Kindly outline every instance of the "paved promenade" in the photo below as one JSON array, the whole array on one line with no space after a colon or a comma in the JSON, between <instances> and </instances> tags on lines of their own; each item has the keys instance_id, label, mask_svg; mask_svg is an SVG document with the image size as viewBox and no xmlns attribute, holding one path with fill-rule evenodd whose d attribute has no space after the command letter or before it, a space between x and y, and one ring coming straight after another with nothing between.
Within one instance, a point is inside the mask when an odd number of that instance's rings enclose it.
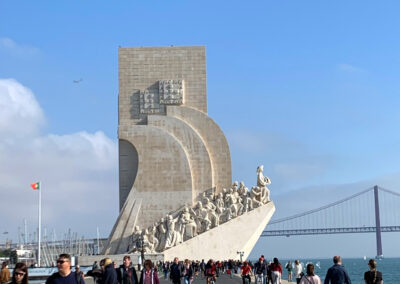
<instances>
[{"instance_id":1,"label":"paved promenade","mask_svg":"<svg viewBox=\"0 0 400 284\"><path fill-rule=\"evenodd\" d=\"M235 275L231 279L228 275L224 274L223 274L217 279L216 283L219 284L242 284L242 280L239 274ZM192 282L194 284L206 284L206 280L199 277ZM164 279L163 275L159 275L160 280L160 284L171 284L172 282ZM287 280L283 280L282 279L281 284L287 284L292 283L290 284L294 284L297 282L288 282ZM254 277L252 277L252 281L251 284L254 284ZM184 282L182 279L182 284L184 284Z\"/></svg>"}]
</instances>

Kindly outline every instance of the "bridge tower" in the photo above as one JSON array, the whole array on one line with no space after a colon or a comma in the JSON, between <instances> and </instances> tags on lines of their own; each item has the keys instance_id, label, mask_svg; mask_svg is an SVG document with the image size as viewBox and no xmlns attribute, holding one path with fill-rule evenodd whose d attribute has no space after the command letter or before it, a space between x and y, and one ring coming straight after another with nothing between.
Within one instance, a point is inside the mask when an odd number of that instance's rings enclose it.
<instances>
[{"instance_id":1,"label":"bridge tower","mask_svg":"<svg viewBox=\"0 0 400 284\"><path fill-rule=\"evenodd\" d=\"M374 188L375 209L375 213L376 229L376 239L377 249L377 253L376 257L378 257L378 258L383 256L382 249L381 231L380 220L379 200L378 194L379 190L377 185L375 185Z\"/></svg>"}]
</instances>

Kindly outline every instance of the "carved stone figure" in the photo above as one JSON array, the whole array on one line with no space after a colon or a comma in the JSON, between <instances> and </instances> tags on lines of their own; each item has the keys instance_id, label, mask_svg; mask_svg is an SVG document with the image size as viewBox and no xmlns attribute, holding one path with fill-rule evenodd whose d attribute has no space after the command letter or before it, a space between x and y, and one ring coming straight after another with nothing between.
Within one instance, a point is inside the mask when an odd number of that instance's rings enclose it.
<instances>
[{"instance_id":1,"label":"carved stone figure","mask_svg":"<svg viewBox=\"0 0 400 284\"><path fill-rule=\"evenodd\" d=\"M183 237L183 241L184 241L193 237L197 235L197 225L195 221L191 215L188 208L185 206L180 217L181 222L183 231L182 233Z\"/></svg>"},{"instance_id":2,"label":"carved stone figure","mask_svg":"<svg viewBox=\"0 0 400 284\"><path fill-rule=\"evenodd\" d=\"M253 208L256 208L264 204L261 201L261 194L262 194L261 190L259 186L254 186L256 187L252 187L251 193L250 193L253 205Z\"/></svg>"},{"instance_id":3,"label":"carved stone figure","mask_svg":"<svg viewBox=\"0 0 400 284\"><path fill-rule=\"evenodd\" d=\"M165 219L163 218L161 218L159 223L158 223L156 227L157 229L155 234L159 242L159 244L157 248L157 251L163 251L165 247L166 241L166 235L167 231L166 228Z\"/></svg>"},{"instance_id":4,"label":"carved stone figure","mask_svg":"<svg viewBox=\"0 0 400 284\"><path fill-rule=\"evenodd\" d=\"M157 247L158 247L159 242L156 236L156 227L154 224L148 232L148 235L147 235L149 243L149 249L151 253L153 253L155 252Z\"/></svg>"},{"instance_id":5,"label":"carved stone figure","mask_svg":"<svg viewBox=\"0 0 400 284\"><path fill-rule=\"evenodd\" d=\"M211 222L208 216L208 210L204 208L201 201L199 201L195 210L196 221L197 223L198 233L204 232L209 230L211 226Z\"/></svg>"},{"instance_id":6,"label":"carved stone figure","mask_svg":"<svg viewBox=\"0 0 400 284\"><path fill-rule=\"evenodd\" d=\"M257 169L257 186L262 187L266 186L270 184L271 184L271 182L269 178L264 176L263 173L263 165L260 165Z\"/></svg>"},{"instance_id":7,"label":"carved stone figure","mask_svg":"<svg viewBox=\"0 0 400 284\"><path fill-rule=\"evenodd\" d=\"M219 225L219 219L215 211L216 211L216 206L207 199L209 198L205 199L204 207L208 212L208 218L211 222L211 227L215 227Z\"/></svg>"},{"instance_id":8,"label":"carved stone figure","mask_svg":"<svg viewBox=\"0 0 400 284\"><path fill-rule=\"evenodd\" d=\"M134 229L131 239L130 245L128 249L128 251L133 252L135 252L139 250L140 248L137 247L138 243L139 240L142 233L142 232L139 227L140 226L135 226Z\"/></svg>"},{"instance_id":9,"label":"carved stone figure","mask_svg":"<svg viewBox=\"0 0 400 284\"><path fill-rule=\"evenodd\" d=\"M219 222L221 222L220 217L223 212L224 212L225 206L223 197L223 193L219 193L214 203L216 208L215 213L216 211L217 217L218 215Z\"/></svg>"},{"instance_id":10,"label":"carved stone figure","mask_svg":"<svg viewBox=\"0 0 400 284\"><path fill-rule=\"evenodd\" d=\"M243 198L243 196L247 196L249 191L247 187L245 185L243 181L241 181L240 184L238 191L240 196Z\"/></svg>"},{"instance_id":11,"label":"carved stone figure","mask_svg":"<svg viewBox=\"0 0 400 284\"><path fill-rule=\"evenodd\" d=\"M176 231L175 227L176 221L177 220L173 219L172 215L167 215L166 219L167 225L167 229L166 240L165 249L172 247L176 244L177 234L176 236Z\"/></svg>"}]
</instances>

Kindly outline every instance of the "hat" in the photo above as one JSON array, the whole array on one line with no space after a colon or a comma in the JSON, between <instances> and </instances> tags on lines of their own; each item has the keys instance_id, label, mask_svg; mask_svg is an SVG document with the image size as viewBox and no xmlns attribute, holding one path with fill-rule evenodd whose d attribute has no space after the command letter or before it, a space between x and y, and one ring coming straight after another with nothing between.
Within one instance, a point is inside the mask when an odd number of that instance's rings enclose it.
<instances>
[{"instance_id":1,"label":"hat","mask_svg":"<svg viewBox=\"0 0 400 284\"><path fill-rule=\"evenodd\" d=\"M104 261L104 266L106 266L112 263L112 260L109 258L105 258Z\"/></svg>"}]
</instances>

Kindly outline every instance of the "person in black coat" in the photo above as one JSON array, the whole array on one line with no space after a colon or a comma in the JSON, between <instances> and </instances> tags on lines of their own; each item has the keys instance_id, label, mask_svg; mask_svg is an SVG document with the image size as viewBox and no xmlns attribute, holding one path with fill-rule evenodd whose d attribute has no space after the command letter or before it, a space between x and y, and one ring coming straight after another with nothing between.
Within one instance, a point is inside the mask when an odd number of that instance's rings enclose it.
<instances>
[{"instance_id":1,"label":"person in black coat","mask_svg":"<svg viewBox=\"0 0 400 284\"><path fill-rule=\"evenodd\" d=\"M105 258L104 260L104 264L102 280L102 284L118 284L118 281L116 269L115 269L113 264L110 258Z\"/></svg>"},{"instance_id":2,"label":"person in black coat","mask_svg":"<svg viewBox=\"0 0 400 284\"><path fill-rule=\"evenodd\" d=\"M117 275L118 283L123 284L138 284L138 279L136 271L133 265L132 265L130 256L126 255L123 259L123 264L118 268L117 269Z\"/></svg>"},{"instance_id":3,"label":"person in black coat","mask_svg":"<svg viewBox=\"0 0 400 284\"><path fill-rule=\"evenodd\" d=\"M174 284L181 284L181 280L183 276L183 266L179 261L178 257L175 257L174 259L174 263L171 265L170 270L170 278L173 283Z\"/></svg>"}]
</instances>

